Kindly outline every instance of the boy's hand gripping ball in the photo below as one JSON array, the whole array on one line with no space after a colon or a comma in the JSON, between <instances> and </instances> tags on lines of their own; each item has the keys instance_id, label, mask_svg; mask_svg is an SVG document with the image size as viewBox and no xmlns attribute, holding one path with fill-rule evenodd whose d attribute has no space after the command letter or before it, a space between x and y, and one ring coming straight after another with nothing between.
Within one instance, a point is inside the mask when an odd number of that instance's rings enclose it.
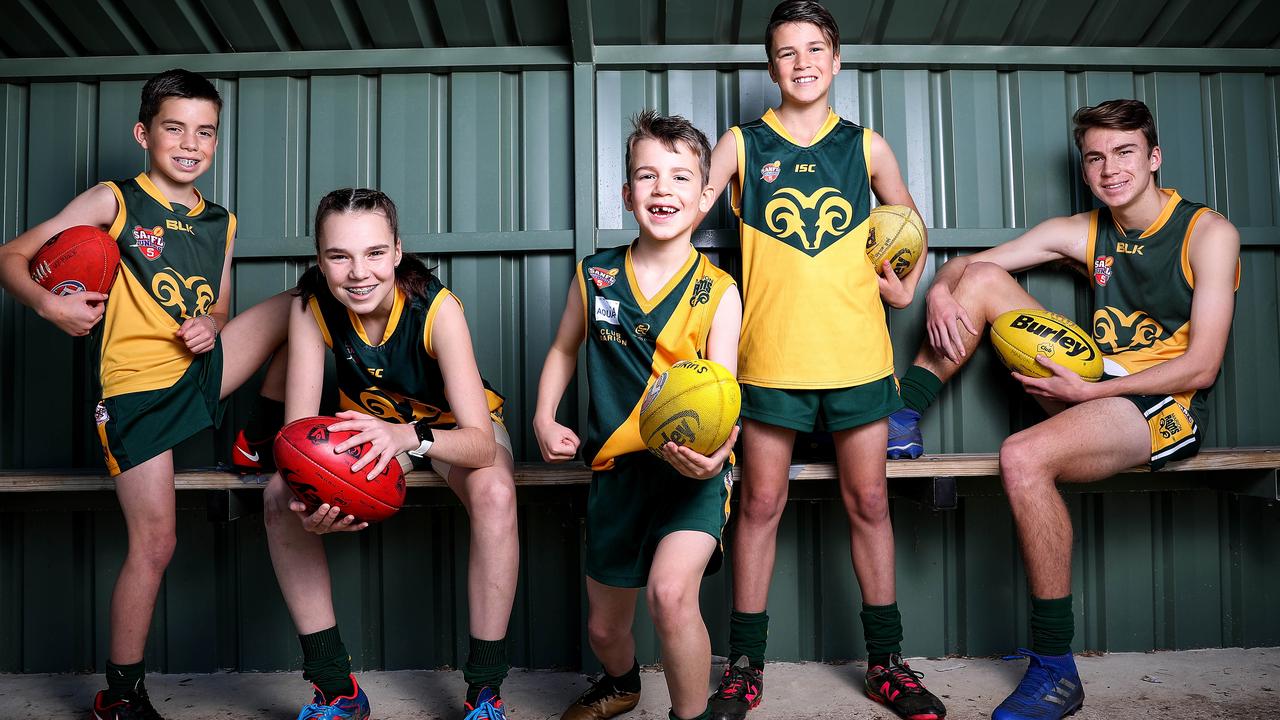
<instances>
[{"instance_id":1,"label":"boy's hand gripping ball","mask_svg":"<svg viewBox=\"0 0 1280 720\"><path fill-rule=\"evenodd\" d=\"M62 231L46 242L32 258L29 269L33 280L56 295L67 295L84 291L107 293L114 281L120 258L117 242L107 233L93 226L74 226Z\"/></svg>"},{"instance_id":2,"label":"boy's hand gripping ball","mask_svg":"<svg viewBox=\"0 0 1280 720\"><path fill-rule=\"evenodd\" d=\"M868 236L866 246L866 255L879 274L883 261L889 260L890 267L899 278L905 277L914 267L924 249L924 224L919 215L909 207L900 205L882 205L871 210L868 222Z\"/></svg>"},{"instance_id":3,"label":"boy's hand gripping ball","mask_svg":"<svg viewBox=\"0 0 1280 720\"><path fill-rule=\"evenodd\" d=\"M350 468L371 446L367 443L351 448L338 455L332 449L356 433L352 431L330 431L328 427L341 421L335 417L318 416L297 420L283 427L274 441L274 457L280 473L296 497L312 512L322 504L336 505L346 514L354 515L359 521L376 522L388 518L401 508L405 495L405 480L399 462L394 460L371 481L366 478L369 468L353 473Z\"/></svg>"},{"instance_id":4,"label":"boy's hand gripping ball","mask_svg":"<svg viewBox=\"0 0 1280 720\"><path fill-rule=\"evenodd\" d=\"M1011 370L1030 377L1044 378L1052 375L1050 370L1036 362L1036 355L1042 355L1071 370L1089 382L1099 381L1103 371L1102 353L1099 347L1084 330L1062 315L1039 309L1022 309L1003 313L993 321L990 330L990 338L1002 362Z\"/></svg>"},{"instance_id":5,"label":"boy's hand gripping ball","mask_svg":"<svg viewBox=\"0 0 1280 720\"><path fill-rule=\"evenodd\" d=\"M652 382L641 405L639 430L646 446L655 454L668 441L687 447L704 456L710 456L726 442L740 413L740 389L734 377L726 368L712 361L699 359L678 362Z\"/></svg>"}]
</instances>

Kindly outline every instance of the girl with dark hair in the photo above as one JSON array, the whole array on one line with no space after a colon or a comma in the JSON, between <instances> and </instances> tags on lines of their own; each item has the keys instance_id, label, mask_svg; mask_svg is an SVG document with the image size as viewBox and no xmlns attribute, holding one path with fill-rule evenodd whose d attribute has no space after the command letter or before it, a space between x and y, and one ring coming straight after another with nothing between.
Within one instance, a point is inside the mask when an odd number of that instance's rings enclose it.
<instances>
[{"instance_id":1,"label":"girl with dark hair","mask_svg":"<svg viewBox=\"0 0 1280 720\"><path fill-rule=\"evenodd\" d=\"M365 189L339 189L320 201L314 222L318 263L302 276L291 315L285 421L316 415L320 404L326 346L334 353L341 410L331 430L358 433L336 448L337 453L368 442L372 448L351 467L373 479L392 461L407 469L430 467L446 480L471 515L471 537L468 586L471 646L464 673L469 685L466 702L467 720L504 720L503 704L498 692L507 671L505 640L519 566L512 456L509 437L501 421L503 399L480 377L461 304L420 261L402 252L394 203L382 192ZM351 673L350 660L336 626L321 533L363 530L367 525L335 506L323 505L310 513L276 473L265 492L265 518L273 567L299 634L304 656L304 677L316 685L315 697L298 718L367 718L369 701Z\"/></svg>"}]
</instances>

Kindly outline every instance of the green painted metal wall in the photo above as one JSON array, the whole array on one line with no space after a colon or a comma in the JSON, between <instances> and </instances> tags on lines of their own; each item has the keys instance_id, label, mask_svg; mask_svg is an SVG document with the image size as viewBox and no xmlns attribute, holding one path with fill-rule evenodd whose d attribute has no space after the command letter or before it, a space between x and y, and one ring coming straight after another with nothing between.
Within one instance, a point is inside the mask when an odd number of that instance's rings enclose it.
<instances>
[{"instance_id":1,"label":"green painted metal wall","mask_svg":"<svg viewBox=\"0 0 1280 720\"><path fill-rule=\"evenodd\" d=\"M593 247L628 242L635 222L620 206L622 147L629 114L650 106L687 116L712 137L774 104L777 91L743 46L676 50L688 59L671 68L656 62L661 49L617 48L597 65L542 61L507 70L446 71L451 62L416 72L334 71L344 58L326 59L327 75L220 70L225 105L219 155L199 187L240 214L235 305L241 309L291 285L307 264L313 204L330 188L354 184L378 185L398 201L407 249L425 254L465 303L482 371L508 398L516 454L530 460L537 451L529 428L538 372L562 308L574 261ZM1091 206L1070 148L1069 114L1078 106L1117 96L1141 97L1156 110L1166 153L1162 182L1220 209L1244 231L1244 268L1234 329L1207 432L1211 445L1280 445L1280 267L1280 179L1276 61L1231 63L1208 51L1199 71L1181 56L1146 73L1116 69L1118 56L1105 55L1091 71L1085 53L1056 68L1029 61L1025 70L983 65L960 52L930 47L921 61L851 64L836 78L835 109L887 136L933 234L926 281L945 258L1008 239L1039 220ZM1204 490L1069 496L1077 532L1074 576L1080 648L1115 650L1280 644L1280 585L1273 557L1280 544L1280 509L1261 500ZM0 671L89 670L104 663L109 592L125 550L123 523L110 493L70 495L0 495ZM420 490L394 522L329 544L340 623L358 665L371 669L458 665L466 646L466 514L446 492ZM202 495L182 493L178 553L167 577L148 650L151 666L170 671L297 668L301 654L273 579L258 514L232 522L210 522ZM957 512L934 514L895 500L900 602L909 620L909 653L1004 653L1025 639L1026 598L1011 520L1003 497L981 494L964 498ZM97 179L130 176L143 168L144 156L128 137L142 75L168 66L162 57L95 81L55 75L0 84L0 234L7 238L48 216ZM84 348L0 292L0 468L98 467ZM781 527L769 654L779 659L843 659L863 653L845 520L830 487L798 488ZM520 491L521 573L512 632L515 664L532 667L593 666L586 645L580 547L585 488ZM985 350L947 391L924 425L929 452L989 451L1035 413ZM1049 306L1082 318L1087 303L1079 284L1064 274L1034 273L1026 286ZM696 238L719 262L736 270L733 225L723 201ZM705 583L702 600L717 651L724 650L730 582L723 572ZM922 337L923 302L889 316L900 369ZM231 425L183 445L178 463L195 468L226 458ZM639 620L641 660L656 658L656 641L647 620ZM575 421L583 400L574 386L562 410ZM232 418L243 418L251 390L235 395Z\"/></svg>"}]
</instances>

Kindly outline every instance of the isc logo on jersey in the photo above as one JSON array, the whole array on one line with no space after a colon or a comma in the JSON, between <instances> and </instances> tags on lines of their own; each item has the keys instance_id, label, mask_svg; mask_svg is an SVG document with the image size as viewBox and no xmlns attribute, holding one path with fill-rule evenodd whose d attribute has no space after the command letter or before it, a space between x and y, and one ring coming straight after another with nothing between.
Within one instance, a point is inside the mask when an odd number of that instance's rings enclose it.
<instances>
[{"instance_id":1,"label":"isc logo on jersey","mask_svg":"<svg viewBox=\"0 0 1280 720\"><path fill-rule=\"evenodd\" d=\"M601 297L595 297L595 304L594 313L596 321L601 321L616 325L620 325L619 316L619 301L609 299Z\"/></svg>"}]
</instances>

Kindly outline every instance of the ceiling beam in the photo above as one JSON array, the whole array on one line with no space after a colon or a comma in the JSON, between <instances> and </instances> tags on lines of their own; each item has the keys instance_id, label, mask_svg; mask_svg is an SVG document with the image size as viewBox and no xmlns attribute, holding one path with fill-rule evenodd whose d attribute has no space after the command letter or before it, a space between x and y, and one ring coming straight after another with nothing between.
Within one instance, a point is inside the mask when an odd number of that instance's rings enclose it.
<instances>
[{"instance_id":1,"label":"ceiling beam","mask_svg":"<svg viewBox=\"0 0 1280 720\"><path fill-rule=\"evenodd\" d=\"M37 5L30 0L18 0L19 4L32 18L66 57L71 58L79 57L81 52L77 44L69 37L60 24L46 14L41 5Z\"/></svg>"},{"instance_id":2,"label":"ceiling beam","mask_svg":"<svg viewBox=\"0 0 1280 720\"><path fill-rule=\"evenodd\" d=\"M1235 34L1261 4L1262 0L1241 0L1228 14L1204 43L1205 47L1223 47Z\"/></svg>"},{"instance_id":3,"label":"ceiling beam","mask_svg":"<svg viewBox=\"0 0 1280 720\"><path fill-rule=\"evenodd\" d=\"M99 6L110 20L112 24L137 55L148 55L152 53L143 36L134 29L130 20L118 5L116 0L97 0Z\"/></svg>"}]
</instances>

